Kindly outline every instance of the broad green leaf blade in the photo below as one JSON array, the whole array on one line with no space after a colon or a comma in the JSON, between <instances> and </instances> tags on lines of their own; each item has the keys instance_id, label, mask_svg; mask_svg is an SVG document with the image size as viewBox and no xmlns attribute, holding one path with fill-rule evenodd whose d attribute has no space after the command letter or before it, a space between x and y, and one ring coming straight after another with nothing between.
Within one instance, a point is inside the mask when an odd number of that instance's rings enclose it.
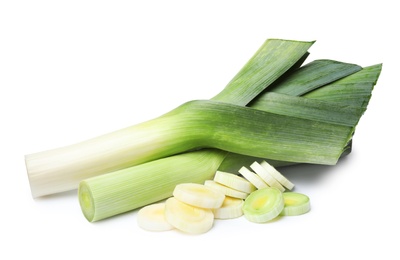
<instances>
[{"instance_id":1,"label":"broad green leaf blade","mask_svg":"<svg viewBox=\"0 0 400 260\"><path fill-rule=\"evenodd\" d=\"M380 75L382 68L382 64L379 64L370 66L364 68L360 71L342 79L332 83L322 88L317 89L304 95L305 98L324 100L334 102L338 104L357 106L361 107L365 110L370 100L372 91Z\"/></svg>"},{"instance_id":2,"label":"broad green leaf blade","mask_svg":"<svg viewBox=\"0 0 400 260\"><path fill-rule=\"evenodd\" d=\"M212 100L221 101L241 105L246 105L254 98L297 63L302 60L307 53L308 50L314 42L308 42L274 39L268 39L255 54L236 75L221 92L212 98Z\"/></svg>"},{"instance_id":3,"label":"broad green leaf blade","mask_svg":"<svg viewBox=\"0 0 400 260\"><path fill-rule=\"evenodd\" d=\"M241 154L279 160L298 162L322 164L335 164L352 134L352 127L301 118L293 116L281 115L247 107L238 106L223 102L202 100L189 102L177 109L176 116L177 120L171 118L172 125L184 125L182 133L177 132L177 136L184 138L193 137L192 145L201 144L205 147L210 147ZM191 148L202 148L194 146ZM181 109L185 113L180 113Z\"/></svg>"},{"instance_id":4,"label":"broad green leaf blade","mask_svg":"<svg viewBox=\"0 0 400 260\"><path fill-rule=\"evenodd\" d=\"M332 60L315 60L299 68L288 76L281 79L275 83L265 91L274 92L295 96L299 96L318 88L326 84L330 83L359 71L363 68L354 64L345 63Z\"/></svg>"},{"instance_id":5,"label":"broad green leaf blade","mask_svg":"<svg viewBox=\"0 0 400 260\"><path fill-rule=\"evenodd\" d=\"M291 96L272 92L268 92L252 104L252 108L258 109L272 113L291 116L318 121L344 125L354 127L359 120L363 112L361 107L337 104L333 102L323 101L315 99L310 99L302 97Z\"/></svg>"}]
</instances>

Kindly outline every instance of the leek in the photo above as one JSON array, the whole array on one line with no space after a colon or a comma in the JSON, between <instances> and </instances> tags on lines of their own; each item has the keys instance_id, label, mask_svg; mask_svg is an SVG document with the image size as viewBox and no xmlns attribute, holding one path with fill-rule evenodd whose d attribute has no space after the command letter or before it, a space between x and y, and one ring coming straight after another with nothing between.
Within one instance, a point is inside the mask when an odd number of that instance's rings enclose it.
<instances>
[{"instance_id":1,"label":"leek","mask_svg":"<svg viewBox=\"0 0 400 260\"><path fill-rule=\"evenodd\" d=\"M204 144L194 141L198 137L186 135L191 141L181 137L182 132L189 130L192 126L186 125L187 121L177 118L171 121L171 115L177 112L173 111L166 116L162 116L153 120L73 145L52 150L26 155L25 160L33 198L78 188L79 182L90 177L126 168L203 146ZM313 42L307 42L273 39L268 39L255 54L219 94L212 98L212 100L226 102L241 105L245 105L276 80L285 73L296 68L306 55ZM206 125L195 125L200 129ZM184 109L192 109L187 104ZM183 107L177 109L182 112Z\"/></svg>"},{"instance_id":2,"label":"leek","mask_svg":"<svg viewBox=\"0 0 400 260\"><path fill-rule=\"evenodd\" d=\"M175 185L181 183L184 179L188 182L196 182L200 183L208 179L212 179L217 169L221 169L224 159L228 159L235 155L237 159L244 158L254 163L254 157L249 156L237 155L219 150L202 150L196 152L186 153L181 155L177 155L139 165L115 172L92 178L85 180L80 183L79 196L83 213L89 221L95 221L122 213L166 198L170 196ZM343 116L346 120L340 122L339 117L335 123L320 122L321 120L291 117L287 113L281 118L297 118L294 120L305 120L308 122L302 127L308 126L308 123L335 125L334 126L349 130L342 136L345 136L341 145L341 152L336 153L335 162L343 151L348 151L348 145L351 141L351 137L354 130L354 125L347 126L349 116ZM293 142L282 139L279 140L278 146L290 146L296 144L297 137L290 138ZM286 131L292 132L296 132L297 126L292 125L291 128L282 129L276 133L281 134ZM359 117L361 112L356 109L343 109L343 113L356 113ZM326 73L327 77L326 84L330 83L332 79L330 73ZM248 131L243 138L251 137L253 131ZM332 107L329 102L319 102L320 106L326 105ZM285 161L290 156L290 152L281 158ZM257 114L263 112L250 109L251 113ZM242 107L238 107L230 105L231 108L246 109ZM199 153L203 156L200 162L198 160ZM326 109L327 113L325 117L329 118L329 109ZM321 150L317 148L313 153L319 153ZM230 120L235 120L236 117L234 113ZM303 140L306 144L308 136ZM262 146L257 149L266 150ZM314 108L307 111L317 111ZM292 153L294 149L288 147ZM274 158L280 160L272 155L268 155ZM352 120L355 125L357 120ZM239 121L236 126L241 126ZM307 157L313 157L310 153ZM173 167L167 167L167 165L173 165ZM270 113L276 116L279 114ZM331 113L336 113L334 109ZM179 168L174 166L179 164ZM89 200L89 204L84 202ZM309 117L314 116L310 113ZM164 184L167 180L168 185ZM362 70L356 73L360 73L364 70ZM264 121L261 118L259 122ZM304 132L308 130L303 128ZM258 143L258 139L254 142ZM210 163L206 162L210 159Z\"/></svg>"}]
</instances>

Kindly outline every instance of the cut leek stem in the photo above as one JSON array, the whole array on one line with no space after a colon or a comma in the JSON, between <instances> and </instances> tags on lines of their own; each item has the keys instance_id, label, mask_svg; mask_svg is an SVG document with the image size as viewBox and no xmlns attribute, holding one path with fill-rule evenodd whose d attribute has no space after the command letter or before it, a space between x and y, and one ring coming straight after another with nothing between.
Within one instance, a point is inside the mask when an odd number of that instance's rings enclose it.
<instances>
[{"instance_id":1,"label":"cut leek stem","mask_svg":"<svg viewBox=\"0 0 400 260\"><path fill-rule=\"evenodd\" d=\"M204 149L199 151L177 155L142 164L110 173L90 178L81 182L79 186L78 196L82 212L89 222L93 222L113 216L171 197L176 185L183 183L202 183L208 179L212 179L217 169L226 155L226 151Z\"/></svg>"},{"instance_id":2,"label":"cut leek stem","mask_svg":"<svg viewBox=\"0 0 400 260\"><path fill-rule=\"evenodd\" d=\"M200 143L188 145L187 140L175 130L186 131L187 127L186 122L180 124L175 120L171 122L170 115L166 117L162 116L160 118L73 145L25 156L26 165L33 197L37 197L69 190L77 188L80 181L90 177L114 171L178 153L204 145ZM299 65L310 47L315 42L308 42L273 39L268 39L256 53L220 93L212 98L215 101L227 102L239 105L245 105L287 71ZM198 125L199 129L204 126Z\"/></svg>"}]
</instances>

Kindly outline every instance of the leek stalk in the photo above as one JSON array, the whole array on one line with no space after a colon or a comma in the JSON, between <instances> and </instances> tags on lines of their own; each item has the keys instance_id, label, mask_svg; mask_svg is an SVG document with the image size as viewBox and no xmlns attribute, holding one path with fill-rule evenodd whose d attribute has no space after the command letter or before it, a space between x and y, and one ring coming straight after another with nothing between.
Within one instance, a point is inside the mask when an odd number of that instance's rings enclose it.
<instances>
[{"instance_id":1,"label":"leek stalk","mask_svg":"<svg viewBox=\"0 0 400 260\"><path fill-rule=\"evenodd\" d=\"M179 135L191 126L186 126L183 119L181 124L176 120L170 120L171 112L166 116L162 116L153 120L76 144L48 151L41 152L24 156L33 198L78 188L79 181L90 177L122 169L186 151L203 144L191 142ZM231 103L244 106L286 72L299 65L306 55L313 42L307 42L273 39L269 39L264 44L219 94L212 98L213 100ZM196 137L186 135L192 142ZM198 125L199 129L204 126Z\"/></svg>"}]
</instances>

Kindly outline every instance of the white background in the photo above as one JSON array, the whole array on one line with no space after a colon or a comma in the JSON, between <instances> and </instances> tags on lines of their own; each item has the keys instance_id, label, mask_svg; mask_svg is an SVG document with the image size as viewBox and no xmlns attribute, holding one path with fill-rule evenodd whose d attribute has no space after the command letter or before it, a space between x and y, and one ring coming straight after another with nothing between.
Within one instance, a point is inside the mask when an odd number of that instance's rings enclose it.
<instances>
[{"instance_id":1,"label":"white background","mask_svg":"<svg viewBox=\"0 0 400 260\"><path fill-rule=\"evenodd\" d=\"M0 183L1 212L0 217L1 259L105 259L163 258L192 259L223 257L237 259L363 259L399 259L400 209L398 186L400 173L398 166L399 130L397 125L399 108L399 65L398 13L392 1L175 1L0 1L0 111L1 115L0 156L1 160ZM75 191L36 200L32 199L24 162L24 155L74 143L153 118L191 99L207 99L218 93L240 69L268 37L298 40L318 40L311 49L308 61L321 58L340 60L365 66L383 63L383 70L367 111L358 125L354 139L353 152L336 166L299 166L282 170L296 185L296 190L311 197L312 211L306 215L284 218L265 224L250 223L243 218L216 222L213 229L204 235L190 236L175 231L160 233L145 232L136 226L136 211L95 223L88 223L81 213Z\"/></svg>"}]
</instances>

